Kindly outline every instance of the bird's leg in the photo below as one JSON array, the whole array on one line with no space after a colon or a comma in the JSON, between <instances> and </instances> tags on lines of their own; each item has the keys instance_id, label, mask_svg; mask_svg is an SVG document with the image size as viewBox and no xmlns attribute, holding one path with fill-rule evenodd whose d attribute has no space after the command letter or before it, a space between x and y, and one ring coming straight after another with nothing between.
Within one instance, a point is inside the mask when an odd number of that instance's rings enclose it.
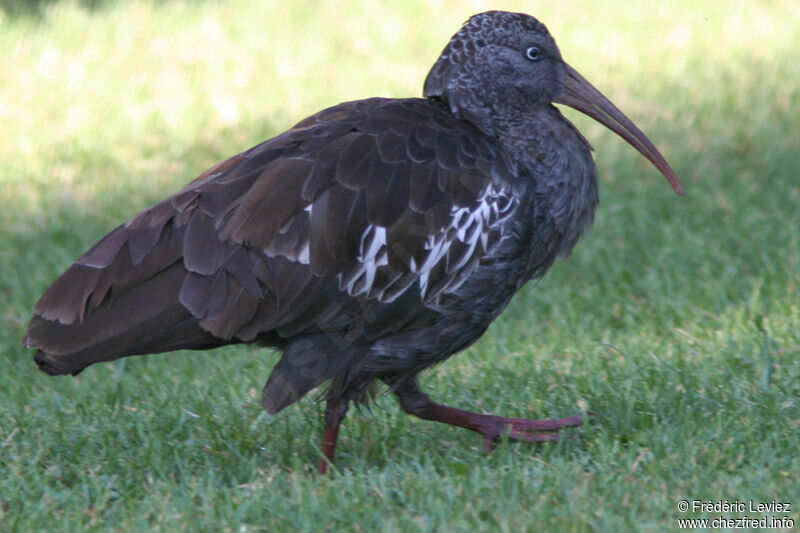
<instances>
[{"instance_id":1,"label":"bird's leg","mask_svg":"<svg viewBox=\"0 0 800 533\"><path fill-rule=\"evenodd\" d=\"M320 459L318 470L319 474L326 474L329 466L333 464L334 460L334 456L340 424L345 417L348 407L348 401L342 401L330 399L327 402L324 418L324 428L321 449L324 457Z\"/></svg>"},{"instance_id":2,"label":"bird's leg","mask_svg":"<svg viewBox=\"0 0 800 533\"><path fill-rule=\"evenodd\" d=\"M490 452L492 443L499 441L506 433L510 439L531 442L559 441L559 435L552 433L540 433L568 427L574 427L582 425L582 414L576 414L566 418L551 420L537 420L509 418L472 412L446 406L434 402L418 388L416 380L408 380L394 390L404 411L423 419L440 422L465 428L479 433L483 436L485 449Z\"/></svg>"}]
</instances>

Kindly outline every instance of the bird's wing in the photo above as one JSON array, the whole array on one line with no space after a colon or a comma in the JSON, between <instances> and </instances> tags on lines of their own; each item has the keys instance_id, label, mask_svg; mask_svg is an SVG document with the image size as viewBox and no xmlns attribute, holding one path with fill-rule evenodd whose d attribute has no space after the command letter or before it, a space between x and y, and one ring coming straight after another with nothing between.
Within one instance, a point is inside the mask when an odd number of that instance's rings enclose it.
<instances>
[{"instance_id":1,"label":"bird's wing","mask_svg":"<svg viewBox=\"0 0 800 533\"><path fill-rule=\"evenodd\" d=\"M335 333L366 340L403 327L437 302L438 297L458 287L501 235L501 223L517 204L506 187L512 173L491 142L435 104L421 99L397 100L373 99L341 104L310 117L283 134L216 165L168 199L140 213L102 239L53 284L37 304L25 343L47 353L54 372L76 371L93 362L129 355L257 340L284 346L298 337L324 333L328 344Z\"/></svg>"},{"instance_id":2,"label":"bird's wing","mask_svg":"<svg viewBox=\"0 0 800 533\"><path fill-rule=\"evenodd\" d=\"M500 236L500 223L513 209L515 201L502 184L509 172L493 145L425 100L375 100L338 105L306 120L282 136L243 154L237 161L200 178L175 197L172 203L194 205L200 212L188 218L183 260L189 274L181 292L181 302L216 336L248 341L267 331L276 330L283 338L299 334L347 329L363 317L364 300L390 304L410 291L423 304L431 304L443 293L456 288ZM223 272L227 272L225 298L216 284Z\"/></svg>"}]
</instances>

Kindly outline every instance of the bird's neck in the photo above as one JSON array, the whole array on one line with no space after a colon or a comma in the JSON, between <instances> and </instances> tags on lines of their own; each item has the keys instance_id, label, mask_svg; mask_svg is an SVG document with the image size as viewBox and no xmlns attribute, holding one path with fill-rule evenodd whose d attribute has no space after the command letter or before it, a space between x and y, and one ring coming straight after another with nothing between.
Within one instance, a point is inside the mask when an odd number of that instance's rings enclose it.
<instances>
[{"instance_id":1,"label":"bird's neck","mask_svg":"<svg viewBox=\"0 0 800 533\"><path fill-rule=\"evenodd\" d=\"M519 167L518 175L528 200L527 207L522 214L528 224L530 252L528 274L533 277L542 274L556 257L568 254L593 221L598 198L597 175L591 152L591 147L573 125L552 105L531 112L498 120L494 136Z\"/></svg>"},{"instance_id":2,"label":"bird's neck","mask_svg":"<svg viewBox=\"0 0 800 533\"><path fill-rule=\"evenodd\" d=\"M493 114L490 125L485 128L479 124L478 126L485 130L491 129L491 135L495 137L507 153L511 155L515 160L527 166L533 165L545 155L558 152L563 148L559 144L563 144L567 139L560 142L558 138L564 129L564 123L568 123L556 108L549 104L544 106L513 111L500 112Z\"/></svg>"}]
</instances>

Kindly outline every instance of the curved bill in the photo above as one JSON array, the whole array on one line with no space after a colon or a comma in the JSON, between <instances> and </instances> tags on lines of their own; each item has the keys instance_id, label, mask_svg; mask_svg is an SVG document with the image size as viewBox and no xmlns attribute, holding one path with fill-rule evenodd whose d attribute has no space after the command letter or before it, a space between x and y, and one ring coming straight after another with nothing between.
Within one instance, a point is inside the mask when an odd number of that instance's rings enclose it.
<instances>
[{"instance_id":1,"label":"curved bill","mask_svg":"<svg viewBox=\"0 0 800 533\"><path fill-rule=\"evenodd\" d=\"M593 118L619 135L629 143L656 166L665 177L677 194L682 196L684 192L683 187L672 169L664 158L641 130L601 93L569 65L565 64L566 74L563 93L554 102L567 105Z\"/></svg>"}]
</instances>

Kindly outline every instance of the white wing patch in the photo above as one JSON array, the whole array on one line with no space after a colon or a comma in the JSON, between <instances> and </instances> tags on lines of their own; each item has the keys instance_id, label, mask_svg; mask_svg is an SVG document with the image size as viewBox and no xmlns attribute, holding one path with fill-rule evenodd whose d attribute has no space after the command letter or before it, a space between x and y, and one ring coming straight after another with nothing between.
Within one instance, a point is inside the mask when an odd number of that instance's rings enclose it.
<instances>
[{"instance_id":1,"label":"white wing patch","mask_svg":"<svg viewBox=\"0 0 800 533\"><path fill-rule=\"evenodd\" d=\"M433 302L440 294L455 290L463 284L476 264L494 245L501 233L496 230L514 211L518 204L510 191L496 186L485 188L475 205L468 207L452 207L448 225L425 239L422 250L402 250L394 255L408 258L407 267L398 269L389 265L389 248L394 245L388 241L387 228L371 224L362 233L355 265L338 276L339 289L354 297L365 295L384 302L391 302L404 293L407 288L418 282L422 298ZM314 206L310 204L292 217L276 232L274 240L264 251L269 256L281 255L292 261L306 265L310 264L310 241L308 233L309 219ZM400 248L403 243L393 243Z\"/></svg>"},{"instance_id":2,"label":"white wing patch","mask_svg":"<svg viewBox=\"0 0 800 533\"><path fill-rule=\"evenodd\" d=\"M388 260L386 232L386 228L370 224L361 236L359 248L358 266L354 269L339 276L339 288L352 296L363 294L369 294L374 284L376 274L379 268L388 265Z\"/></svg>"},{"instance_id":3,"label":"white wing patch","mask_svg":"<svg viewBox=\"0 0 800 533\"><path fill-rule=\"evenodd\" d=\"M359 248L358 266L352 270L339 275L339 288L352 296L366 295L388 303L394 300L418 279L422 298L432 298L443 292L455 290L468 278L467 273L457 272L472 262L477 263L476 253L483 255L494 243L489 242L493 230L511 215L517 203L507 190L489 186L484 192L477 205L470 207L454 207L450 214L450 224L435 234L428 236L424 244L425 254L415 254L420 260L410 256L407 273L398 273L389 267L386 228L370 224L362 235ZM436 294L429 293L432 272L442 261L446 262L446 272L451 279L436 290ZM456 241L461 245L459 253L451 258L451 248ZM383 278L378 286L374 285L379 270Z\"/></svg>"}]
</instances>

